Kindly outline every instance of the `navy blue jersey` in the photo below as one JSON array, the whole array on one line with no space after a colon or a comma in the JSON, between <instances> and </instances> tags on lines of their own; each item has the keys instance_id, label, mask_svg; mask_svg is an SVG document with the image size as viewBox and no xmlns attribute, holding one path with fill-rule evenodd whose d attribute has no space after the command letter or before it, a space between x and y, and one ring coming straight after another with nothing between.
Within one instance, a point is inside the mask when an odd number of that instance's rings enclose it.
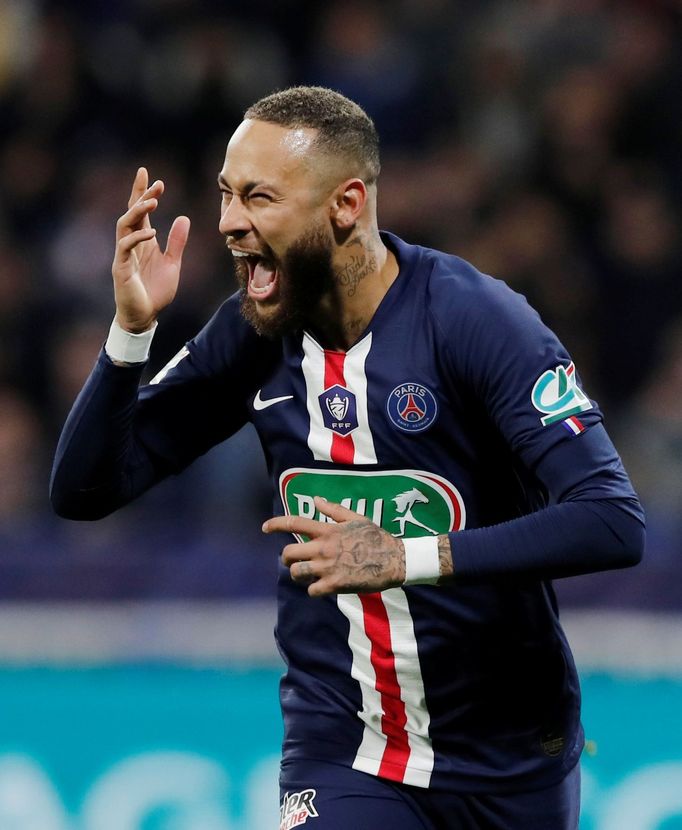
<instances>
[{"instance_id":1,"label":"navy blue jersey","mask_svg":"<svg viewBox=\"0 0 682 830\"><path fill-rule=\"evenodd\" d=\"M66 515L100 516L187 464L250 420L259 434L274 489L274 511L321 519L312 497L321 495L366 516L401 539L450 533L456 578L451 585L393 588L380 593L313 598L280 567L277 642L288 667L281 685L285 759L328 760L411 786L474 792L540 788L561 780L575 764L582 748L577 674L559 620L549 578L633 563L641 550L642 510L604 428L598 406L584 394L571 357L521 296L457 258L411 245L385 233L384 240L396 255L401 269L364 334L348 352L326 350L307 332L275 341L259 337L240 316L238 296L230 297L200 334L137 397L138 367L114 367L103 353L61 436L53 479L53 498Z\"/></svg>"}]
</instances>

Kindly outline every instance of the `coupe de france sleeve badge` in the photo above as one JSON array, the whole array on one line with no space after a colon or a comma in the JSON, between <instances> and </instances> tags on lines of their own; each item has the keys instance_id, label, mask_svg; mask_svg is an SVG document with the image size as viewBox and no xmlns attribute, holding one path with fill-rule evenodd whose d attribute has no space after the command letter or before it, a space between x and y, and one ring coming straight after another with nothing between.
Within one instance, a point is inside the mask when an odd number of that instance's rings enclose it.
<instances>
[{"instance_id":1,"label":"coupe de france sleeve badge","mask_svg":"<svg viewBox=\"0 0 682 830\"><path fill-rule=\"evenodd\" d=\"M555 369L547 370L536 380L531 393L531 400L535 409L542 413L541 422L544 426L567 419L579 413L592 408L592 403L578 386L573 361L568 366L558 365Z\"/></svg>"}]
</instances>

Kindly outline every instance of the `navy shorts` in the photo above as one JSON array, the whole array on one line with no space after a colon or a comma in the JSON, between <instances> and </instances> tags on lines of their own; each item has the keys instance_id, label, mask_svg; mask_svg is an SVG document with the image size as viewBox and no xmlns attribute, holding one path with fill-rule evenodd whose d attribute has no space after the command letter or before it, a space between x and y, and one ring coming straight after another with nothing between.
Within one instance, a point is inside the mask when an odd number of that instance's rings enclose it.
<instances>
[{"instance_id":1,"label":"navy shorts","mask_svg":"<svg viewBox=\"0 0 682 830\"><path fill-rule=\"evenodd\" d=\"M580 804L580 770L578 764L559 785L536 791L498 795L462 795L418 788L387 781L347 767L327 762L287 761L282 764L280 780L280 830L292 830L306 825L305 830L577 830Z\"/></svg>"}]
</instances>

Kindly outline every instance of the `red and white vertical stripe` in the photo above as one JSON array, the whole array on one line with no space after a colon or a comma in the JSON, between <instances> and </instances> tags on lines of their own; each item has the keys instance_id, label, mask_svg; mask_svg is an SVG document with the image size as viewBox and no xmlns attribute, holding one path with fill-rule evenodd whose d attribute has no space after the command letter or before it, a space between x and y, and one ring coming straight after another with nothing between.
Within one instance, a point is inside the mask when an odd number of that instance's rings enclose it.
<instances>
[{"instance_id":1,"label":"red and white vertical stripe","mask_svg":"<svg viewBox=\"0 0 682 830\"><path fill-rule=\"evenodd\" d=\"M304 334L302 370L305 378L307 394L307 405L310 421L308 444L315 460L336 462L342 464L376 464L377 460L369 424L367 401L367 380L365 372L365 363L372 344L371 332L347 352L324 350L309 334ZM346 436L341 436L325 427L318 396L336 383L355 393L358 427Z\"/></svg>"},{"instance_id":2,"label":"red and white vertical stripe","mask_svg":"<svg viewBox=\"0 0 682 830\"><path fill-rule=\"evenodd\" d=\"M352 654L351 674L359 684L362 697L362 708L357 714L364 724L363 736L353 764L354 768L376 775L415 786L428 787L435 762L429 732L430 719L426 703L413 622L405 593L399 587L379 593L359 595L338 595L337 601L339 609L349 621L348 643ZM372 344L371 333L346 353L325 351L309 335L304 335L302 368L306 383L310 426L308 445L315 459L344 465L377 463L368 414L365 363ZM318 397L336 383L354 393L356 400L358 427L346 437L341 437L325 427Z\"/></svg>"},{"instance_id":3,"label":"red and white vertical stripe","mask_svg":"<svg viewBox=\"0 0 682 830\"><path fill-rule=\"evenodd\" d=\"M434 756L429 733L430 718L426 705L413 622L405 593L398 587L380 593L357 595L349 594L337 596L338 607L350 622L349 643L353 657L351 674L359 683L362 695L362 709L357 713L365 725L362 740L352 766L367 773L421 787L428 787L434 763Z\"/></svg>"}]
</instances>

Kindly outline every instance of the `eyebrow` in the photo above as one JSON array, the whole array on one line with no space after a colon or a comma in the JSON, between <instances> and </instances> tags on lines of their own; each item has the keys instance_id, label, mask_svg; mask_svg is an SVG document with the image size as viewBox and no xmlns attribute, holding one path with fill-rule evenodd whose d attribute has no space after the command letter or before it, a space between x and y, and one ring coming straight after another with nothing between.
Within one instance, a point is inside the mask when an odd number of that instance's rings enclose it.
<instances>
[{"instance_id":1,"label":"eyebrow","mask_svg":"<svg viewBox=\"0 0 682 830\"><path fill-rule=\"evenodd\" d=\"M251 182L247 182L240 192L247 195L253 190L259 187L270 187L262 182L257 182L253 181ZM218 184L228 188L232 189L225 178L221 172L218 178Z\"/></svg>"}]
</instances>

